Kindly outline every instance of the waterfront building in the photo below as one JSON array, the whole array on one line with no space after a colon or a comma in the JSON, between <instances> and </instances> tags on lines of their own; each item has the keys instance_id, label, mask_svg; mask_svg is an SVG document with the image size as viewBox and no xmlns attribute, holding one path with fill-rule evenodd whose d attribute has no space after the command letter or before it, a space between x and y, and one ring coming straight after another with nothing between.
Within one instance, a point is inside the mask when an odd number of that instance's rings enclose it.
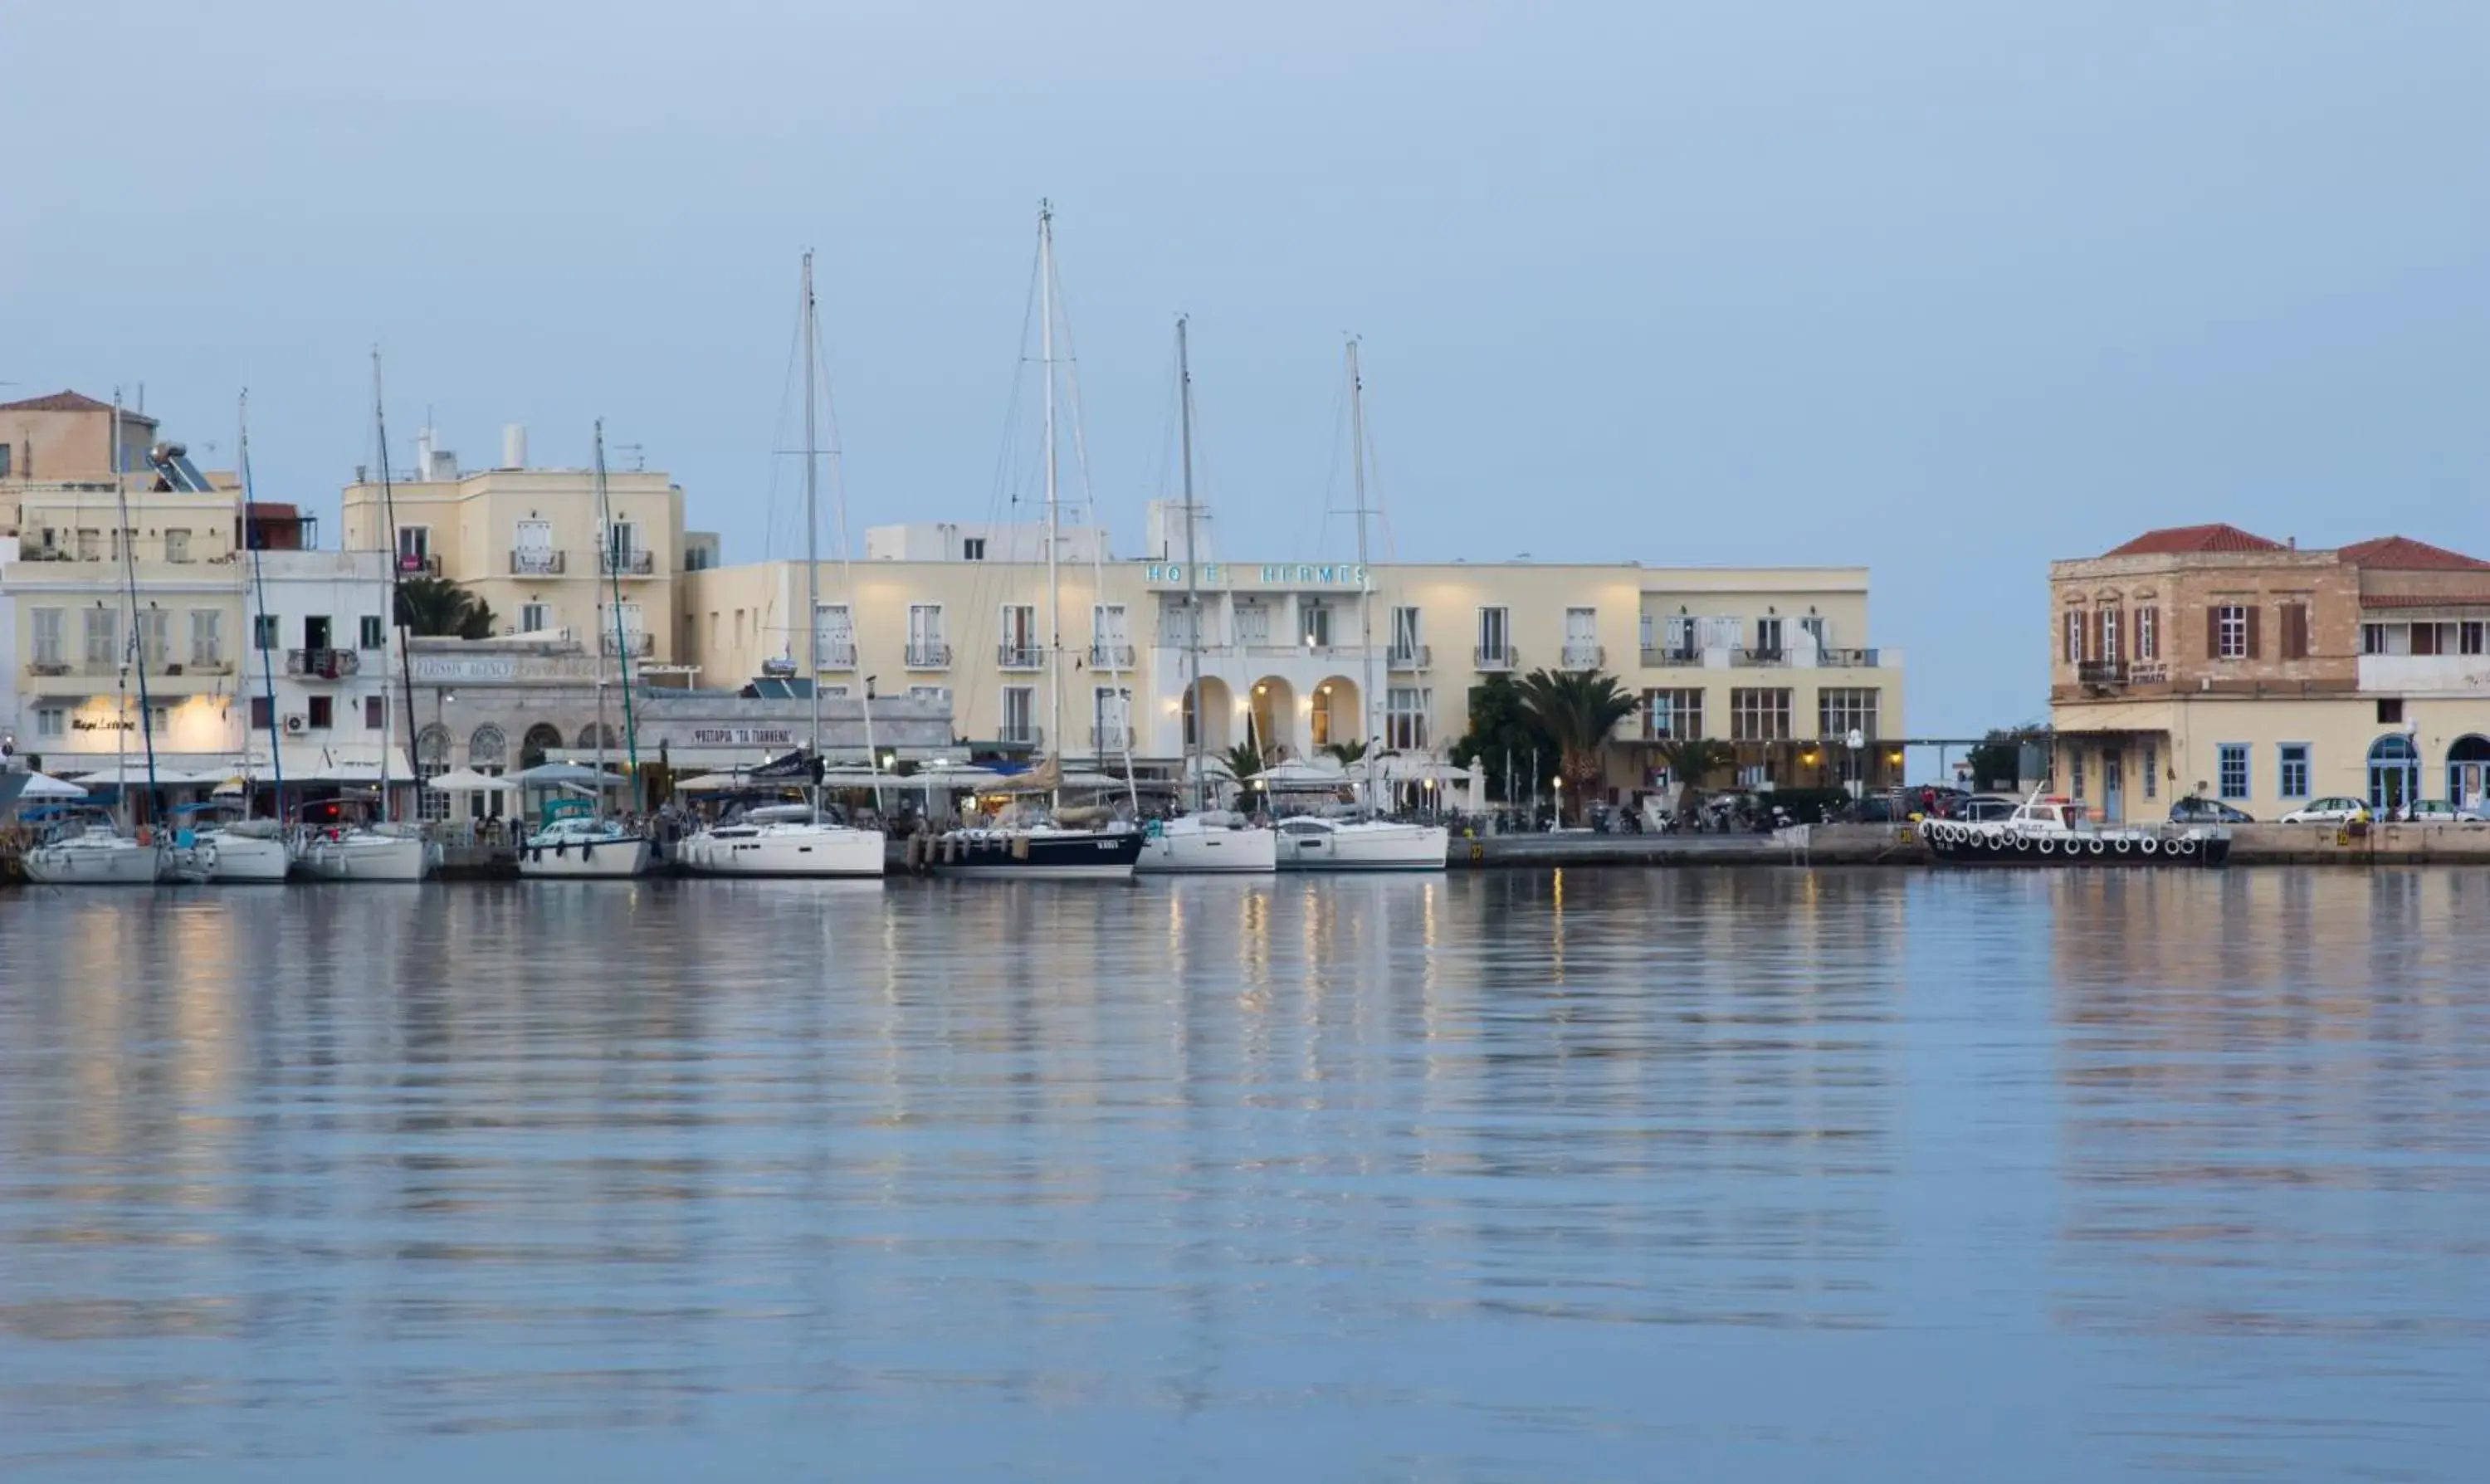
<instances>
[{"instance_id":1,"label":"waterfront building","mask_svg":"<svg viewBox=\"0 0 2490 1484\"><path fill-rule=\"evenodd\" d=\"M505 429L502 468L466 472L428 429L420 435L412 478L392 477L388 490L364 468L342 493L345 546L394 552L403 573L452 580L491 607L495 635L554 634L656 665L674 662L671 616L679 610L675 587L682 573L715 562L716 537L683 530L683 491L661 471L609 470L606 481L610 521L600 515L594 473L586 468L529 467L525 430Z\"/></svg>"},{"instance_id":2,"label":"waterfront building","mask_svg":"<svg viewBox=\"0 0 2490 1484\"><path fill-rule=\"evenodd\" d=\"M2113 819L2158 817L2176 796L2203 794L2270 819L2316 797L2357 796L2383 809L2412 799L2480 801L2490 782L2490 563L2403 537L2384 537L2332 549L2304 549L2221 524L2151 531L2099 557L2052 563L2049 597L2055 787Z\"/></svg>"},{"instance_id":3,"label":"waterfront building","mask_svg":"<svg viewBox=\"0 0 2490 1484\"><path fill-rule=\"evenodd\" d=\"M973 749L1115 762L1128 749L1143 767L1173 769L1195 736L1212 752L1248 740L1290 758L1372 737L1392 750L1442 756L1467 731L1471 690L1491 679L1544 668L1608 672L1638 698L1637 712L1616 730L1607 784L1615 794L1657 785L1658 743L1699 737L1733 743L1743 782L1835 786L1855 767L1871 786L1898 774L1899 759L1877 742L1903 736L1902 655L1869 643L1868 572L1861 568L1661 568L1629 562L1359 564L1331 552L1280 561L1203 560L1187 572L1182 506L1152 505L1142 558L1114 558L1103 531L1062 532L1060 629L1050 634L1042 527L929 525L868 531L862 562L821 564L818 679L830 697L908 695L947 705ZM769 561L685 572L676 653L708 675L795 674L804 657L802 562ZM1202 715L1194 716L1185 681L1185 639L1192 589L1201 596ZM1044 663L1050 644L1062 650L1063 736L1050 737ZM1854 758L1843 744L1854 731L1868 744Z\"/></svg>"}]
</instances>

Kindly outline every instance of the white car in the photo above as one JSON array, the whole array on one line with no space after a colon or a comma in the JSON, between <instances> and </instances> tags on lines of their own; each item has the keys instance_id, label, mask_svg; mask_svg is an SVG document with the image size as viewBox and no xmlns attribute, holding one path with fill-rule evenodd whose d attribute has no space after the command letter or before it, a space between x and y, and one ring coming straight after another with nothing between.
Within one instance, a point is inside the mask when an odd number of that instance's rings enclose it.
<instances>
[{"instance_id":1,"label":"white car","mask_svg":"<svg viewBox=\"0 0 2490 1484\"><path fill-rule=\"evenodd\" d=\"M2335 824L2364 822L2370 818L2368 806L2361 800L2344 796L2319 799L2280 816L2279 823L2288 825L2301 824Z\"/></svg>"}]
</instances>

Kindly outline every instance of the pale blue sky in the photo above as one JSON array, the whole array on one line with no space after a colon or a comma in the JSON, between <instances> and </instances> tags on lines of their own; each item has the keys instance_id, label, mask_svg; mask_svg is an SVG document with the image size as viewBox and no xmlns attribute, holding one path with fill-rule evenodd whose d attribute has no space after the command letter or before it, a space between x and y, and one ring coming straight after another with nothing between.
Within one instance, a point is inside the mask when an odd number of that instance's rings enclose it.
<instances>
[{"instance_id":1,"label":"pale blue sky","mask_svg":"<svg viewBox=\"0 0 2490 1484\"><path fill-rule=\"evenodd\" d=\"M1038 197L1055 197L1103 512L1129 550L1164 456L1171 315L1193 313L1204 439L1231 552L1299 556L1320 533L1344 331L1365 336L1376 440L1400 555L1871 564L1877 640L1910 651L1911 730L1959 732L2042 711L2045 560L2097 551L2147 525L2221 518L2314 545L2395 531L2487 553L2489 6L2476 4L1656 5L967 3L869 6L784 1L143 4L0 10L10 229L0 235L0 374L9 394L136 385L176 434L228 444L233 393L249 385L263 493L327 508L368 446L365 351L386 348L401 459L424 407L470 463L490 460L504 421L526 422L540 461L583 460L593 416L679 476L735 561L763 554L798 248L818 247L854 523L990 510Z\"/></svg>"}]
</instances>

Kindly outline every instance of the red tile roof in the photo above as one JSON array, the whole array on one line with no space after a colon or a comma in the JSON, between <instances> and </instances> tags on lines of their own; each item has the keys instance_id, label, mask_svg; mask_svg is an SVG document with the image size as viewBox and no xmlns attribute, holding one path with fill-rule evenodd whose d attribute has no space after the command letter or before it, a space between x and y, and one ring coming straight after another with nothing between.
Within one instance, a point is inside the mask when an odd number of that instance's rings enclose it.
<instances>
[{"instance_id":1,"label":"red tile roof","mask_svg":"<svg viewBox=\"0 0 2490 1484\"><path fill-rule=\"evenodd\" d=\"M75 392L66 390L55 393L0 404L0 411L68 412L110 411L110 405Z\"/></svg>"},{"instance_id":2,"label":"red tile roof","mask_svg":"<svg viewBox=\"0 0 2490 1484\"><path fill-rule=\"evenodd\" d=\"M2490 570L2490 563L2402 536L2388 536L2341 547L2338 554L2343 560L2363 567L2395 570Z\"/></svg>"},{"instance_id":3,"label":"red tile roof","mask_svg":"<svg viewBox=\"0 0 2490 1484\"><path fill-rule=\"evenodd\" d=\"M2276 551L2286 549L2283 544L2246 532L2229 524L2215 523L2150 531L2103 555L2110 557L2257 551Z\"/></svg>"}]
</instances>

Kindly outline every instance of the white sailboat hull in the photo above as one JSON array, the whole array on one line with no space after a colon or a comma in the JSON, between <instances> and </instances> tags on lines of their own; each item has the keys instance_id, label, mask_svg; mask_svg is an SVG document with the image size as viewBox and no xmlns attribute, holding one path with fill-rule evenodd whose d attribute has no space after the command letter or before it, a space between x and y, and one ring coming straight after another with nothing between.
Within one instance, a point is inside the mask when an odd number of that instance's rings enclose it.
<instances>
[{"instance_id":1,"label":"white sailboat hull","mask_svg":"<svg viewBox=\"0 0 2490 1484\"><path fill-rule=\"evenodd\" d=\"M1276 832L1268 829L1179 829L1186 821L1178 820L1162 832L1148 838L1133 870L1143 874L1266 874L1276 869L1278 847Z\"/></svg>"},{"instance_id":2,"label":"white sailboat hull","mask_svg":"<svg viewBox=\"0 0 2490 1484\"><path fill-rule=\"evenodd\" d=\"M157 882L163 865L161 854L155 846L140 846L133 841L116 840L109 843L80 840L38 847L25 854L22 865L30 881L44 885L152 886Z\"/></svg>"},{"instance_id":3,"label":"white sailboat hull","mask_svg":"<svg viewBox=\"0 0 2490 1484\"><path fill-rule=\"evenodd\" d=\"M530 844L520 849L519 869L522 877L534 879L620 879L647 875L653 862L653 843L645 836L626 836L585 844L570 842L560 849Z\"/></svg>"},{"instance_id":4,"label":"white sailboat hull","mask_svg":"<svg viewBox=\"0 0 2490 1484\"><path fill-rule=\"evenodd\" d=\"M317 841L309 850L304 860L313 875L330 880L372 882L420 882L440 863L437 849L420 836L350 833L339 838Z\"/></svg>"},{"instance_id":5,"label":"white sailboat hull","mask_svg":"<svg viewBox=\"0 0 2490 1484\"><path fill-rule=\"evenodd\" d=\"M202 838L199 853L207 862L207 881L228 884L262 884L285 881L294 863L295 853L287 839L240 836L218 833Z\"/></svg>"},{"instance_id":6,"label":"white sailboat hull","mask_svg":"<svg viewBox=\"0 0 2490 1484\"><path fill-rule=\"evenodd\" d=\"M1333 871L1441 871L1446 865L1449 832L1444 827L1374 822L1336 825L1324 829L1300 833L1282 829L1277 863L1280 870Z\"/></svg>"},{"instance_id":7,"label":"white sailboat hull","mask_svg":"<svg viewBox=\"0 0 2490 1484\"><path fill-rule=\"evenodd\" d=\"M683 841L677 853L680 863L693 874L748 877L882 877L885 868L885 838L883 832L831 826L767 826L751 830L704 831Z\"/></svg>"}]
</instances>

